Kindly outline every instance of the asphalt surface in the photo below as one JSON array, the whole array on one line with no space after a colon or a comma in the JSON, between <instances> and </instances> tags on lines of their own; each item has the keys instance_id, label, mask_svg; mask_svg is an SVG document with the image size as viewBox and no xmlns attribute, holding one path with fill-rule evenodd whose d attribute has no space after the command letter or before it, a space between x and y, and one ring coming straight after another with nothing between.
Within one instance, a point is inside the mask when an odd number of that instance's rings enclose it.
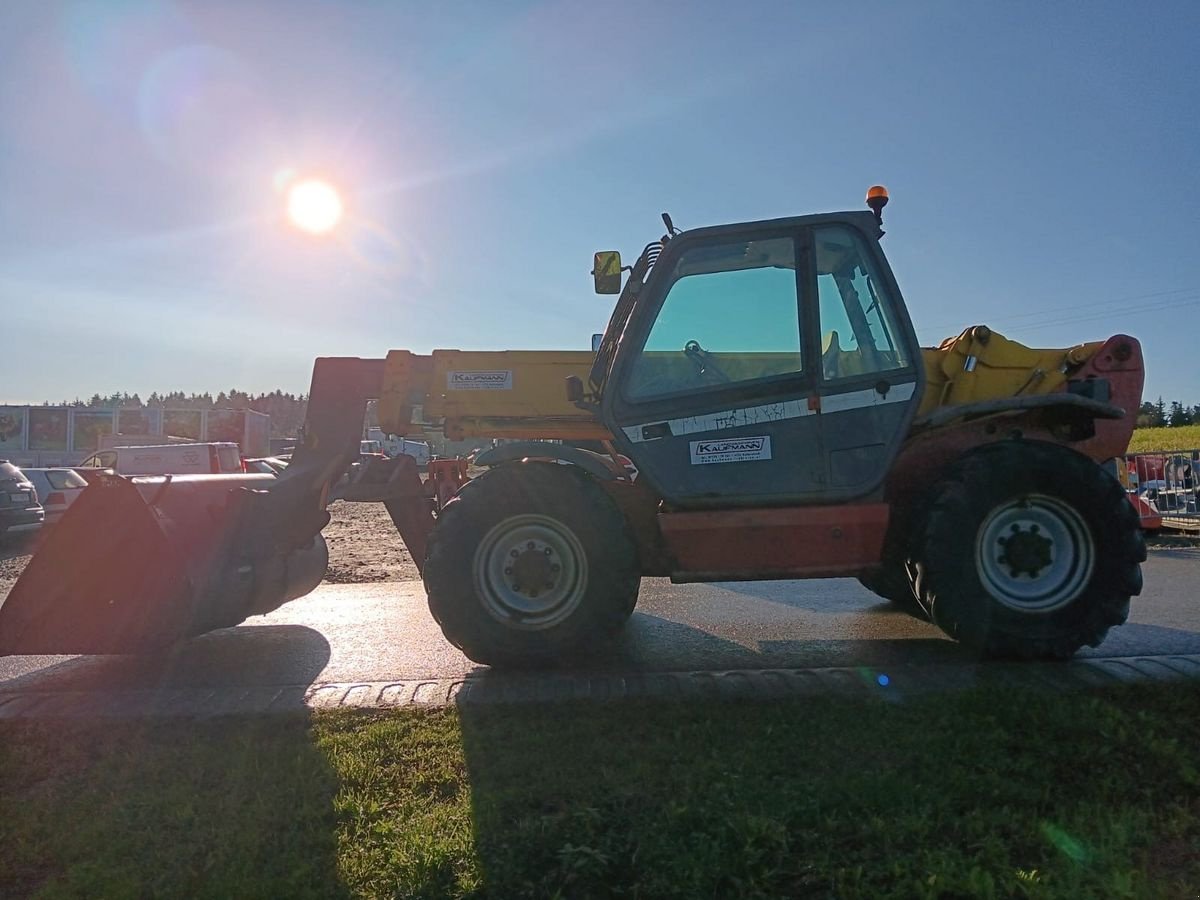
<instances>
[{"instance_id":1,"label":"asphalt surface","mask_svg":"<svg viewBox=\"0 0 1200 900\"><path fill-rule=\"evenodd\" d=\"M488 674L446 642L427 611L420 582L327 585L271 614L190 641L159 657L0 657L0 692L4 694L139 692L151 694L202 690L209 699L285 687L293 691L316 685L456 683ZM638 607L620 640L604 653L579 660L570 670L623 682L650 673L825 669L881 673L924 667L941 671L974 668L974 660L933 626L898 613L850 579L675 586L662 579L644 580ZM1113 630L1101 647L1082 650L1078 658L1096 661L1115 658L1200 658L1200 550L1155 551L1145 566L1145 588L1125 626Z\"/></svg>"}]
</instances>

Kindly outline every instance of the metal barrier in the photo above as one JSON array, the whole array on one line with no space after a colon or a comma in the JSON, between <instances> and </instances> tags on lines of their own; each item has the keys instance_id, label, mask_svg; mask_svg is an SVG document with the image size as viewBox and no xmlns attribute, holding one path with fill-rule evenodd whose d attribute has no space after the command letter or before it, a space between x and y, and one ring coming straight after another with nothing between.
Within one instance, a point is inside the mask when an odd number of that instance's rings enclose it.
<instances>
[{"instance_id":1,"label":"metal barrier","mask_svg":"<svg viewBox=\"0 0 1200 900\"><path fill-rule=\"evenodd\" d=\"M1200 449L1165 453L1143 453L1127 455L1121 478L1145 528L1176 527L1200 530Z\"/></svg>"}]
</instances>

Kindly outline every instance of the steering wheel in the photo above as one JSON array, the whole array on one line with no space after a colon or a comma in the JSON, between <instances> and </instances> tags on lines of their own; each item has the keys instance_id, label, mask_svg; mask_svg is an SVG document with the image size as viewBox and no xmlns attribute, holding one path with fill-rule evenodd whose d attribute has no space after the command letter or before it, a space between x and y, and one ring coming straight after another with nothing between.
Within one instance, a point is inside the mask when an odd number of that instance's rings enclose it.
<instances>
[{"instance_id":1,"label":"steering wheel","mask_svg":"<svg viewBox=\"0 0 1200 900\"><path fill-rule=\"evenodd\" d=\"M683 352L696 367L698 377L702 380L714 381L718 383L728 383L732 380L715 362L707 351L695 340L690 340L685 343Z\"/></svg>"}]
</instances>

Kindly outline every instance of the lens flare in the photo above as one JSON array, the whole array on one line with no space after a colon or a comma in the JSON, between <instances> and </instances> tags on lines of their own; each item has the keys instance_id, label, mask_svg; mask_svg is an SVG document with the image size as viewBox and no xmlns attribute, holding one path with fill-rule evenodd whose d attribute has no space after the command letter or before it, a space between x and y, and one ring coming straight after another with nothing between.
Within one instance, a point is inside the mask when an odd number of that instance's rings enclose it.
<instances>
[{"instance_id":1,"label":"lens flare","mask_svg":"<svg viewBox=\"0 0 1200 900\"><path fill-rule=\"evenodd\" d=\"M291 184L287 190L287 213L292 224L303 231L316 235L329 233L337 226L343 217L344 209L343 201L337 190L327 182L315 179L307 179Z\"/></svg>"}]
</instances>

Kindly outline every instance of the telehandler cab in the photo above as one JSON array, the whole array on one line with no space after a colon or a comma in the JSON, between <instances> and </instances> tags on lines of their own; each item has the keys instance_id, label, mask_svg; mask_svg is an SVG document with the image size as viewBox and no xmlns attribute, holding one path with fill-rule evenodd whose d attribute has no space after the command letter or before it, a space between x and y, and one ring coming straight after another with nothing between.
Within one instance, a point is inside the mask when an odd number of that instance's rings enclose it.
<instances>
[{"instance_id":1,"label":"telehandler cab","mask_svg":"<svg viewBox=\"0 0 1200 900\"><path fill-rule=\"evenodd\" d=\"M474 660L495 665L543 664L570 658L615 634L633 611L642 576L668 576L677 582L850 576L983 655L1064 659L1126 620L1131 595L1139 594L1145 548L1136 516L1111 468L1130 440L1144 380L1140 345L1125 334L1064 349L1030 349L977 325L929 350L920 345L879 242L886 191L878 186L867 194L871 209L677 231L664 214L667 232L626 269L616 252L597 253L593 273L598 292L620 294L597 352L390 352L385 359L321 358L315 364L305 428L291 465L281 478L104 478L77 501L0 608L0 651L7 653L138 652L241 621L312 589L326 565L322 529L331 492L358 454L366 402L376 398L383 432L403 436L433 423L454 439L475 436L511 439L473 460L485 473L469 479L464 460L432 460L425 481L409 459L375 460L337 491L342 500L383 502L422 572L431 610L448 639Z\"/></svg>"}]
</instances>

